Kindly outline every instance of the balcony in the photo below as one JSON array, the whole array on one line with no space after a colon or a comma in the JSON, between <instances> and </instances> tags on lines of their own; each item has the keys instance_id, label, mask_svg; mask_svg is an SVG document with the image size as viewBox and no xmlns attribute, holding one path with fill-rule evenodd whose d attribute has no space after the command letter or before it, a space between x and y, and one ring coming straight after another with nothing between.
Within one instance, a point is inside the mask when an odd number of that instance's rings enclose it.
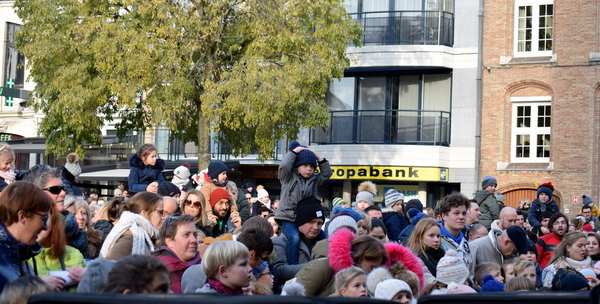
<instances>
[{"instance_id":1,"label":"balcony","mask_svg":"<svg viewBox=\"0 0 600 304\"><path fill-rule=\"evenodd\" d=\"M454 18L453 14L445 11L391 11L389 12L370 12L354 13L350 14L355 20L361 24L363 29L362 46L390 45L443 45L453 47L454 23Z\"/></svg>"},{"instance_id":2,"label":"balcony","mask_svg":"<svg viewBox=\"0 0 600 304\"><path fill-rule=\"evenodd\" d=\"M450 146L450 112L440 111L412 110L351 110L349 111L330 111L330 122L329 126L312 129L310 135L311 143L322 144L398 144L429 145Z\"/></svg>"}]
</instances>

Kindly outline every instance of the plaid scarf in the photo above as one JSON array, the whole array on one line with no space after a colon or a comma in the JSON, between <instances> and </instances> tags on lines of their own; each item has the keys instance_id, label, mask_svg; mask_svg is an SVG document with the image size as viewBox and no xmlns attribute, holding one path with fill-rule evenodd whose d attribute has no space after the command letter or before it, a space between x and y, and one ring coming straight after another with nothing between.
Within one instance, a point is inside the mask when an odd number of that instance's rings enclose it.
<instances>
[{"instance_id":1,"label":"plaid scarf","mask_svg":"<svg viewBox=\"0 0 600 304\"><path fill-rule=\"evenodd\" d=\"M208 279L208 283L212 289L213 289L218 293L234 295L237 294L241 295L242 294L242 288L237 291L235 291L230 288L223 283L219 281L212 279Z\"/></svg>"}]
</instances>

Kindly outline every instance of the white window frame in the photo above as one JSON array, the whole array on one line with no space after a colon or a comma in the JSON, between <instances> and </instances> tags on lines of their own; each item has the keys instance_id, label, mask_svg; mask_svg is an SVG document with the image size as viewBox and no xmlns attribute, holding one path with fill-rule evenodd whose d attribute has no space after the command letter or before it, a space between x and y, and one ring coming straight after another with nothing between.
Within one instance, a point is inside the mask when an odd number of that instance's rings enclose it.
<instances>
[{"instance_id":1,"label":"white window frame","mask_svg":"<svg viewBox=\"0 0 600 304\"><path fill-rule=\"evenodd\" d=\"M554 4L554 0L515 0L514 17L514 37L513 41L514 47L514 57L529 57L552 56L553 50L545 51L537 51L539 40L539 6L542 5ZM532 6L532 51L526 51L518 52L518 47L519 6ZM552 31L553 41L552 47L554 47L554 40L555 34L554 21L553 23ZM553 13L555 11L553 6Z\"/></svg>"},{"instance_id":2,"label":"white window frame","mask_svg":"<svg viewBox=\"0 0 600 304\"><path fill-rule=\"evenodd\" d=\"M551 106L551 96L538 96L536 97L515 97L511 98L512 106L511 133L511 162L518 163L543 163L550 162L550 157L536 157L537 147L537 135L546 134L551 135L550 140L550 146L552 142L551 127L537 127L538 106ZM517 108L520 106L531 106L531 113L530 128L517 128ZM530 135L530 146L529 157L517 157L516 149L517 147L517 135Z\"/></svg>"}]
</instances>

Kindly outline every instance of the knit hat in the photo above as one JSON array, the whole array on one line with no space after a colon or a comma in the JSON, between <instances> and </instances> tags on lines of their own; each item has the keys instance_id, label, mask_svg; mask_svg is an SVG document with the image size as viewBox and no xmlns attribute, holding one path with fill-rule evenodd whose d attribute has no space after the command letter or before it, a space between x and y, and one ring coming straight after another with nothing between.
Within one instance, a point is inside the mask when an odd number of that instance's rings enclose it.
<instances>
[{"instance_id":1,"label":"knit hat","mask_svg":"<svg viewBox=\"0 0 600 304\"><path fill-rule=\"evenodd\" d=\"M527 254L528 252L527 241L527 236L525 232L522 227L516 226L512 226L506 229L506 231L508 236L515 246L520 254Z\"/></svg>"},{"instance_id":2,"label":"knit hat","mask_svg":"<svg viewBox=\"0 0 600 304\"><path fill-rule=\"evenodd\" d=\"M191 168L190 164L186 162L183 165L176 168L173 173L174 175L175 176L182 180L188 180L191 174L189 169Z\"/></svg>"},{"instance_id":3,"label":"knit hat","mask_svg":"<svg viewBox=\"0 0 600 304\"><path fill-rule=\"evenodd\" d=\"M342 205L344 203L345 203L343 199L339 197L334 197L336 198L333 198L332 202L333 206Z\"/></svg>"},{"instance_id":4,"label":"knit hat","mask_svg":"<svg viewBox=\"0 0 600 304\"><path fill-rule=\"evenodd\" d=\"M381 227L385 235L387 235L387 230L384 223L380 220L376 218L371 218L371 232L374 228L379 227Z\"/></svg>"},{"instance_id":5,"label":"knit hat","mask_svg":"<svg viewBox=\"0 0 600 304\"><path fill-rule=\"evenodd\" d=\"M355 234L358 234L358 230L357 221L354 220L351 216L343 214L340 214L332 219L329 223L328 229L327 232L329 236L333 235L338 229L343 227L347 228Z\"/></svg>"},{"instance_id":6,"label":"knit hat","mask_svg":"<svg viewBox=\"0 0 600 304\"><path fill-rule=\"evenodd\" d=\"M219 161L213 161L209 164L208 169L208 174L211 180L217 179L219 174L223 172L228 170L228 168L223 162Z\"/></svg>"},{"instance_id":7,"label":"knit hat","mask_svg":"<svg viewBox=\"0 0 600 304\"><path fill-rule=\"evenodd\" d=\"M421 212L416 208L410 208L412 209L408 210L407 214L411 219L417 215L417 214L421 213L423 212Z\"/></svg>"},{"instance_id":8,"label":"knit hat","mask_svg":"<svg viewBox=\"0 0 600 304\"><path fill-rule=\"evenodd\" d=\"M301 165L306 164L310 164L314 166L316 169L317 165L317 160L315 155L312 151L308 150L303 150L296 154L296 159L293 165L294 169ZM301 146L299 142L295 140L289 143L288 149L291 153L295 148L299 147L305 147L306 149L306 146Z\"/></svg>"},{"instance_id":9,"label":"knit hat","mask_svg":"<svg viewBox=\"0 0 600 304\"><path fill-rule=\"evenodd\" d=\"M573 273L569 273L564 276L560 279L560 290L563 291L577 291L583 288L588 287L589 289L589 284L587 280L585 279L583 275Z\"/></svg>"},{"instance_id":10,"label":"knit hat","mask_svg":"<svg viewBox=\"0 0 600 304\"><path fill-rule=\"evenodd\" d=\"M358 213L358 212L351 208L341 208L337 214L333 216L335 216L343 214L349 215L350 216L357 222L363 219L362 215Z\"/></svg>"},{"instance_id":11,"label":"knit hat","mask_svg":"<svg viewBox=\"0 0 600 304\"><path fill-rule=\"evenodd\" d=\"M600 261L599 261L595 263L593 267L594 270L600 271Z\"/></svg>"},{"instance_id":12,"label":"knit hat","mask_svg":"<svg viewBox=\"0 0 600 304\"><path fill-rule=\"evenodd\" d=\"M376 194L377 190L376 189L376 185L373 183L369 181L365 181L360 184L358 188L358 192L356 196L356 202L363 201L367 202L370 206L374 204L373 198Z\"/></svg>"},{"instance_id":13,"label":"knit hat","mask_svg":"<svg viewBox=\"0 0 600 304\"><path fill-rule=\"evenodd\" d=\"M590 223L586 223L588 224L584 224L582 227L582 230L586 232L592 232L593 230L593 228L591 224Z\"/></svg>"},{"instance_id":14,"label":"knit hat","mask_svg":"<svg viewBox=\"0 0 600 304\"><path fill-rule=\"evenodd\" d=\"M504 290L505 285L502 283L494 279L494 277L490 274L486 275L482 278L481 292L503 292Z\"/></svg>"},{"instance_id":15,"label":"knit hat","mask_svg":"<svg viewBox=\"0 0 600 304\"><path fill-rule=\"evenodd\" d=\"M582 195L582 199L584 207L585 206L594 204L593 203L593 202L591 198L585 195Z\"/></svg>"},{"instance_id":16,"label":"knit hat","mask_svg":"<svg viewBox=\"0 0 600 304\"><path fill-rule=\"evenodd\" d=\"M266 189L263 188L263 189L258 190L257 194L257 198L268 197L269 195L269 194Z\"/></svg>"},{"instance_id":17,"label":"knit hat","mask_svg":"<svg viewBox=\"0 0 600 304\"><path fill-rule=\"evenodd\" d=\"M312 220L316 218L323 218L324 220L324 215L323 210L320 204L321 203L314 195L309 197L305 198L298 202L296 214L296 218L294 222L297 226L299 226Z\"/></svg>"},{"instance_id":18,"label":"knit hat","mask_svg":"<svg viewBox=\"0 0 600 304\"><path fill-rule=\"evenodd\" d=\"M497 192L497 194L495 196L497 201L504 203L505 199L505 197L500 193L502 192Z\"/></svg>"},{"instance_id":19,"label":"knit hat","mask_svg":"<svg viewBox=\"0 0 600 304\"><path fill-rule=\"evenodd\" d=\"M489 186L493 184L499 185L496 179L494 177L490 176L487 176L483 178L482 183L482 189L484 189L484 190Z\"/></svg>"},{"instance_id":20,"label":"knit hat","mask_svg":"<svg viewBox=\"0 0 600 304\"><path fill-rule=\"evenodd\" d=\"M392 208L395 204L397 202L401 200L404 200L404 194L400 193L394 189L389 189L386 193L384 197L385 205L386 208Z\"/></svg>"},{"instance_id":21,"label":"knit hat","mask_svg":"<svg viewBox=\"0 0 600 304\"><path fill-rule=\"evenodd\" d=\"M211 207L215 207L214 206L218 201L222 199L226 199L231 200L231 197L228 192L221 188L216 188L218 189L213 190L210 196L210 203Z\"/></svg>"},{"instance_id":22,"label":"knit hat","mask_svg":"<svg viewBox=\"0 0 600 304\"><path fill-rule=\"evenodd\" d=\"M89 263L86 268L86 270L81 280L77 286L77 293L101 293L102 289L108 278L108 274L113 266L117 261L104 259L105 258L97 258Z\"/></svg>"},{"instance_id":23,"label":"knit hat","mask_svg":"<svg viewBox=\"0 0 600 304\"><path fill-rule=\"evenodd\" d=\"M535 254L537 258L538 254L538 253L536 245L532 240L528 238L527 241L527 251L533 251Z\"/></svg>"},{"instance_id":24,"label":"knit hat","mask_svg":"<svg viewBox=\"0 0 600 304\"><path fill-rule=\"evenodd\" d=\"M542 222L541 221L546 218L550 218L554 213L550 210L546 210L546 211L540 213L537 217L538 221Z\"/></svg>"},{"instance_id":25,"label":"knit hat","mask_svg":"<svg viewBox=\"0 0 600 304\"><path fill-rule=\"evenodd\" d=\"M437 267L437 281L448 285L453 282L459 284L463 284L469 275L469 270L466 265L462 259L457 257L457 251L450 249L446 253L439 261Z\"/></svg>"},{"instance_id":26,"label":"knit hat","mask_svg":"<svg viewBox=\"0 0 600 304\"><path fill-rule=\"evenodd\" d=\"M67 161L64 167L67 171L69 171L72 175L76 177L80 175L82 170L81 169L80 165L78 164L79 158L77 154L75 153L71 153L69 154L68 154L66 159Z\"/></svg>"},{"instance_id":27,"label":"knit hat","mask_svg":"<svg viewBox=\"0 0 600 304\"><path fill-rule=\"evenodd\" d=\"M395 295L402 291L406 291L410 294L412 299L412 292L410 286L404 281L396 279L388 279L379 283L375 289L374 298L379 299L387 300L391 301Z\"/></svg>"},{"instance_id":28,"label":"knit hat","mask_svg":"<svg viewBox=\"0 0 600 304\"><path fill-rule=\"evenodd\" d=\"M269 266L268 261L263 261L262 263L254 267L253 266L252 272L255 278L258 279L262 274L265 269Z\"/></svg>"},{"instance_id":29,"label":"knit hat","mask_svg":"<svg viewBox=\"0 0 600 304\"><path fill-rule=\"evenodd\" d=\"M181 193L180 189L174 184L170 182L165 181L160 184L158 188L158 194L162 196L167 196L172 197L176 195Z\"/></svg>"},{"instance_id":30,"label":"knit hat","mask_svg":"<svg viewBox=\"0 0 600 304\"><path fill-rule=\"evenodd\" d=\"M116 196L120 195L122 194L122 190L121 190L117 188L118 189L114 189L113 191L113 195Z\"/></svg>"},{"instance_id":31,"label":"knit hat","mask_svg":"<svg viewBox=\"0 0 600 304\"><path fill-rule=\"evenodd\" d=\"M537 191L537 195L539 198L539 196L542 192L547 194L551 199L553 195L554 186L550 183L552 182L547 182L549 183L545 183L539 186Z\"/></svg>"},{"instance_id":32,"label":"knit hat","mask_svg":"<svg viewBox=\"0 0 600 304\"><path fill-rule=\"evenodd\" d=\"M595 273L592 269L588 268L585 268L577 270L587 279L593 279L597 282L598 282L598 278L597 278Z\"/></svg>"},{"instance_id":33,"label":"knit hat","mask_svg":"<svg viewBox=\"0 0 600 304\"><path fill-rule=\"evenodd\" d=\"M462 294L477 293L474 289L467 285L463 284L450 283L448 286L447 294Z\"/></svg>"},{"instance_id":34,"label":"knit hat","mask_svg":"<svg viewBox=\"0 0 600 304\"><path fill-rule=\"evenodd\" d=\"M420 200L418 199L412 199L407 202L405 207L405 211L409 211L412 208L416 208L419 212L423 212L423 206Z\"/></svg>"}]
</instances>

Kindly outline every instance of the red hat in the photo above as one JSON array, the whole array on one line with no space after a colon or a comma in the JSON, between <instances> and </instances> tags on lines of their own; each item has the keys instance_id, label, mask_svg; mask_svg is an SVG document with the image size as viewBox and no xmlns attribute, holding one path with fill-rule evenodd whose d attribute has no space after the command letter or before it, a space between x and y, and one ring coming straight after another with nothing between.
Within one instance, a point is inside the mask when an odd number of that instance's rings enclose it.
<instances>
[{"instance_id":1,"label":"red hat","mask_svg":"<svg viewBox=\"0 0 600 304\"><path fill-rule=\"evenodd\" d=\"M593 229L592 225L588 223L588 224L583 225L582 230L586 232L592 232L593 230Z\"/></svg>"},{"instance_id":2,"label":"red hat","mask_svg":"<svg viewBox=\"0 0 600 304\"><path fill-rule=\"evenodd\" d=\"M222 199L226 199L231 200L231 197L228 192L221 188L216 188L218 189L213 190L210 197L210 203L211 207L215 207L214 206L218 201Z\"/></svg>"}]
</instances>

